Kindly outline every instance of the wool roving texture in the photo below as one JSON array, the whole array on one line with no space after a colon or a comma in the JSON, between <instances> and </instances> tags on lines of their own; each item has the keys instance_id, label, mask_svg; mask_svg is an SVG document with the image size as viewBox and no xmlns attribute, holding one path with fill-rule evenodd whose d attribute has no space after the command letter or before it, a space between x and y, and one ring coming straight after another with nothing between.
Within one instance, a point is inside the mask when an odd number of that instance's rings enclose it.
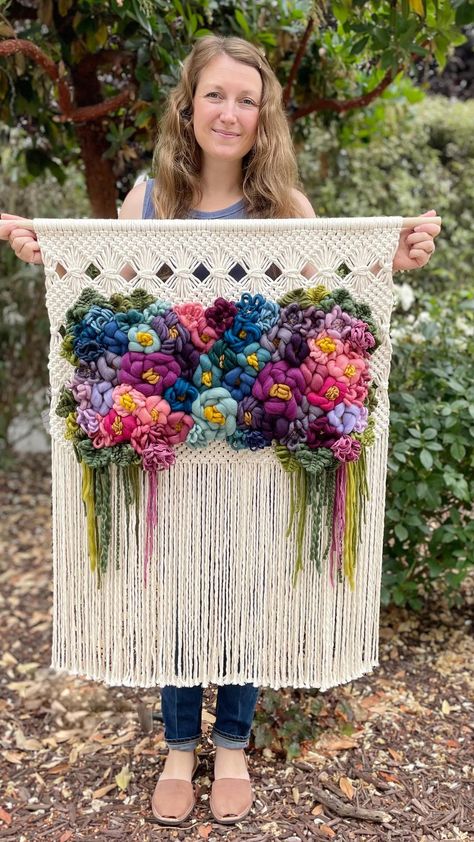
<instances>
[{"instance_id":1,"label":"wool roving texture","mask_svg":"<svg viewBox=\"0 0 474 842\"><path fill-rule=\"evenodd\" d=\"M144 686L251 683L276 689L287 686L326 689L362 676L378 665L378 635L389 412L388 383L391 353L389 330L393 300L392 265L403 217L352 218L279 220L34 220L45 266L47 304L51 326L50 358L52 463L54 608L52 667L114 685Z\"/></svg>"}]
</instances>

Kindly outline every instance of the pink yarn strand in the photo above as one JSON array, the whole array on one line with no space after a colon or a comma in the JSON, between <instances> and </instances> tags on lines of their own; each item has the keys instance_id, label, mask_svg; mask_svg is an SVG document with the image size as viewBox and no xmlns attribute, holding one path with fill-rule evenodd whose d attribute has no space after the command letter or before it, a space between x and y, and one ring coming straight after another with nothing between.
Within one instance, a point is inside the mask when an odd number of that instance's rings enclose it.
<instances>
[{"instance_id":1,"label":"pink yarn strand","mask_svg":"<svg viewBox=\"0 0 474 842\"><path fill-rule=\"evenodd\" d=\"M333 514L332 535L330 554L330 578L331 586L334 588L336 568L342 568L343 545L345 526L345 505L347 476L345 463L341 463L336 472L335 495Z\"/></svg>"}]
</instances>

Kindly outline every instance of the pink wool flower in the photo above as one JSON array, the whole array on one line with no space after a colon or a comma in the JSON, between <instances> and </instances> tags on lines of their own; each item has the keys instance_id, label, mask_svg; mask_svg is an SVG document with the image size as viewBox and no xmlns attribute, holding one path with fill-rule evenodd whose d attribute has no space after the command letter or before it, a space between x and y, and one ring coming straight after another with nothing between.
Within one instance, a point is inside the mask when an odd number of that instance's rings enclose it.
<instances>
[{"instance_id":1,"label":"pink wool flower","mask_svg":"<svg viewBox=\"0 0 474 842\"><path fill-rule=\"evenodd\" d=\"M185 441L190 430L194 425L195 422L192 416L188 415L181 411L176 411L170 413L163 427L163 433L164 437L169 444L176 445Z\"/></svg>"},{"instance_id":2,"label":"pink wool flower","mask_svg":"<svg viewBox=\"0 0 474 842\"><path fill-rule=\"evenodd\" d=\"M202 305L198 303L186 302L186 303L175 305L174 310L177 314L181 322L189 331L191 340L195 347L202 352L207 352L212 346L218 338L218 334L215 329L207 323L204 309Z\"/></svg>"},{"instance_id":3,"label":"pink wool flower","mask_svg":"<svg viewBox=\"0 0 474 842\"><path fill-rule=\"evenodd\" d=\"M167 444L164 433L164 424L154 425L142 424L144 425L138 425L133 431L131 437L130 442L134 449L140 454L149 446L153 444L162 443Z\"/></svg>"},{"instance_id":4,"label":"pink wool flower","mask_svg":"<svg viewBox=\"0 0 474 842\"><path fill-rule=\"evenodd\" d=\"M100 432L103 436L106 442L106 446L112 446L121 442L130 441L131 436L137 425L136 417L130 415L122 417L112 409L101 421L99 427Z\"/></svg>"},{"instance_id":5,"label":"pink wool flower","mask_svg":"<svg viewBox=\"0 0 474 842\"><path fill-rule=\"evenodd\" d=\"M139 425L147 425L149 426L164 425L171 411L170 403L159 395L153 395L145 399L142 406L138 408L136 414Z\"/></svg>"},{"instance_id":6,"label":"pink wool flower","mask_svg":"<svg viewBox=\"0 0 474 842\"><path fill-rule=\"evenodd\" d=\"M142 462L144 470L150 472L154 472L167 469L175 463L176 459L176 455L172 447L165 442L158 441L149 444L142 452Z\"/></svg>"},{"instance_id":7,"label":"pink wool flower","mask_svg":"<svg viewBox=\"0 0 474 842\"><path fill-rule=\"evenodd\" d=\"M354 439L349 435L344 435L331 445L331 449L336 459L342 462L356 461L359 459L361 450L361 441Z\"/></svg>"},{"instance_id":8,"label":"pink wool flower","mask_svg":"<svg viewBox=\"0 0 474 842\"><path fill-rule=\"evenodd\" d=\"M366 369L366 362L359 356L352 353L348 355L341 353L334 358L327 360L327 367L329 375L337 380L350 385L358 383L363 373Z\"/></svg>"},{"instance_id":9,"label":"pink wool flower","mask_svg":"<svg viewBox=\"0 0 474 842\"><path fill-rule=\"evenodd\" d=\"M308 401L313 405L318 406L326 412L333 409L335 405L344 399L348 388L346 384L336 380L332 377L327 377L320 388L317 393L312 391L307 394Z\"/></svg>"},{"instance_id":10,"label":"pink wool flower","mask_svg":"<svg viewBox=\"0 0 474 842\"><path fill-rule=\"evenodd\" d=\"M343 352L344 346L340 339L333 338L325 331L318 336L308 340L309 352L310 357L318 363L327 364L327 360L334 359Z\"/></svg>"},{"instance_id":11,"label":"pink wool flower","mask_svg":"<svg viewBox=\"0 0 474 842\"><path fill-rule=\"evenodd\" d=\"M344 397L344 402L348 405L354 405L362 407L368 395L368 390L366 386L361 383L357 383L348 387L346 393Z\"/></svg>"},{"instance_id":12,"label":"pink wool flower","mask_svg":"<svg viewBox=\"0 0 474 842\"><path fill-rule=\"evenodd\" d=\"M113 408L120 416L133 415L137 415L137 410L145 404L145 399L144 395L129 384L124 383L115 387L112 392L113 404Z\"/></svg>"}]
</instances>

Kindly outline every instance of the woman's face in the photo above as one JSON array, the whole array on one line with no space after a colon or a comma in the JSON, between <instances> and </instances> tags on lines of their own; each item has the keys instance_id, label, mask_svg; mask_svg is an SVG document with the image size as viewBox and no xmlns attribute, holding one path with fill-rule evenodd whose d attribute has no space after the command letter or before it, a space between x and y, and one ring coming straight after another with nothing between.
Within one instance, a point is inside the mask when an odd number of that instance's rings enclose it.
<instances>
[{"instance_id":1,"label":"woman's face","mask_svg":"<svg viewBox=\"0 0 474 842\"><path fill-rule=\"evenodd\" d=\"M224 54L213 58L201 72L193 100L193 126L197 142L207 157L232 161L242 159L253 146L255 139L262 93L262 80L259 71Z\"/></svg>"}]
</instances>

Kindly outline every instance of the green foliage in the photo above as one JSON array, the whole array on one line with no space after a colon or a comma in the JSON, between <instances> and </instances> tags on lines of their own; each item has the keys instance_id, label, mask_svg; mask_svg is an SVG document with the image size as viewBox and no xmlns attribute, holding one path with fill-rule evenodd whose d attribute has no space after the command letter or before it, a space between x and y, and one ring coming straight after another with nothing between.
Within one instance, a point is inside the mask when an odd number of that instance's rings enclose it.
<instances>
[{"instance_id":1,"label":"green foliage","mask_svg":"<svg viewBox=\"0 0 474 842\"><path fill-rule=\"evenodd\" d=\"M280 691L265 689L255 713L253 726L254 744L257 749L269 748L276 753L285 757L287 761L299 756L301 752L301 744L305 741L313 741L320 735L321 729L317 722L317 717L323 707L323 701L317 691L306 692L300 704L295 705L294 699L289 699Z\"/></svg>"},{"instance_id":2,"label":"green foliage","mask_svg":"<svg viewBox=\"0 0 474 842\"><path fill-rule=\"evenodd\" d=\"M395 319L393 333L394 350L390 383L391 402L389 472L387 487L384 569L382 600L385 605L390 601L417 609L422 606L422 598L432 590L435 580L445 591L450 603L460 603L459 586L474 564L474 521L472 517L472 501L474 497L474 291L462 286L438 295L419 294L416 310L419 314L400 315Z\"/></svg>"},{"instance_id":3,"label":"green foliage","mask_svg":"<svg viewBox=\"0 0 474 842\"><path fill-rule=\"evenodd\" d=\"M181 63L196 39L212 32L243 37L264 49L282 84L286 84L310 14L315 24L295 79L287 109L290 115L316 98L351 99L372 90L388 72L408 71L414 60L429 56L428 42L441 68L452 46L466 41L460 30L463 3L453 4L444 0L425 0L424 4L341 0L333 4L314 3L310 0L242 0L238 3L213 0L134 0L103 2L99 0L60 0L35 4L31 16L17 15L18 4L4 5L0 37L25 39L35 44L67 80L77 106L91 106L113 96L126 87L134 91L129 103L102 116L100 123L106 143L105 156L112 160L120 197L124 196L145 164L150 162L159 119L170 89L177 82ZM22 153L22 180L25 185L48 170L61 181L66 166L79 162L81 141L74 122L59 120L58 87L39 63L19 52L0 59L0 121L12 128L21 125L31 137L31 149ZM311 115L296 121L296 137L304 137L320 110L315 106ZM341 118L335 111L322 111L327 125ZM399 95L413 96L412 86L399 84Z\"/></svg>"}]
</instances>

